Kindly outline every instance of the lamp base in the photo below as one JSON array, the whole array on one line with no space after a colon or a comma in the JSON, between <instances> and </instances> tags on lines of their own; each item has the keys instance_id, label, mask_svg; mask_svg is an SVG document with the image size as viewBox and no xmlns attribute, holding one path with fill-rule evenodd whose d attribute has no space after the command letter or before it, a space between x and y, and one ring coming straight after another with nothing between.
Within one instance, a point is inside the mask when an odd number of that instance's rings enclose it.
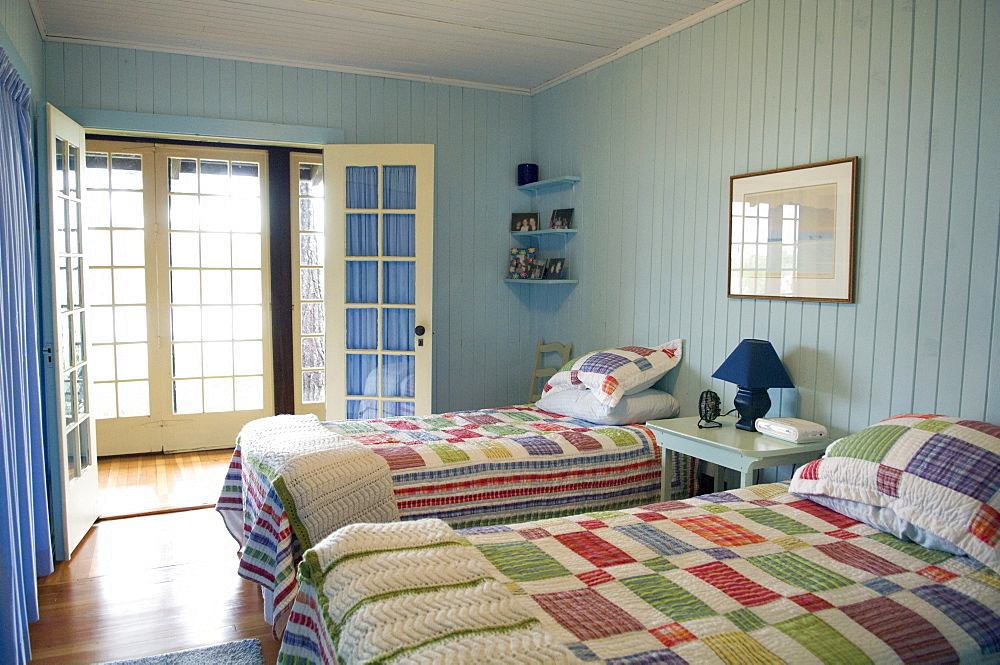
<instances>
[{"instance_id":1,"label":"lamp base","mask_svg":"<svg viewBox=\"0 0 1000 665\"><path fill-rule=\"evenodd\" d=\"M757 419L765 416L771 406L771 402L767 388L753 389L740 386L734 400L734 406L741 417L735 426L740 429L751 431L757 431L754 423Z\"/></svg>"}]
</instances>

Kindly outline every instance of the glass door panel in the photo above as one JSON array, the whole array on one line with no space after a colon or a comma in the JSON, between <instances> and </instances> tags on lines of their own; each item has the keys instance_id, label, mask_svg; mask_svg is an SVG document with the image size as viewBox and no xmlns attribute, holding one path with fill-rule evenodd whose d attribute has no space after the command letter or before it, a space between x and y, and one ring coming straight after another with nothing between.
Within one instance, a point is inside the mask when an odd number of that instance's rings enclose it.
<instances>
[{"instance_id":1,"label":"glass door panel","mask_svg":"<svg viewBox=\"0 0 1000 665\"><path fill-rule=\"evenodd\" d=\"M344 267L328 272L327 294L334 294L341 302L326 301L328 311L343 310L336 319L339 326L327 331L327 347L345 350L331 361L331 384L338 392L327 396L328 418L382 418L430 412L429 370L430 276L433 197L431 193L433 154L431 146L339 146L327 148L327 177L338 173L339 186L327 189L333 200L329 215L328 256L337 257ZM425 189L418 189L418 181L425 183Z\"/></svg>"},{"instance_id":2,"label":"glass door panel","mask_svg":"<svg viewBox=\"0 0 1000 665\"><path fill-rule=\"evenodd\" d=\"M324 258L325 192L324 167L317 155L296 153L291 156L290 172L298 177L292 181L292 260L293 302L298 311L293 318L293 328L295 372L295 412L323 415L326 392L326 349L324 299L325 295Z\"/></svg>"},{"instance_id":3,"label":"glass door panel","mask_svg":"<svg viewBox=\"0 0 1000 665\"><path fill-rule=\"evenodd\" d=\"M95 237L95 256L87 273L96 298L91 325L101 367L95 373L103 455L231 446L240 427L251 419L271 414L270 348L267 271L264 205L265 154L259 151L100 142L93 142L86 156L88 199L96 202L87 220L88 232Z\"/></svg>"},{"instance_id":4,"label":"glass door panel","mask_svg":"<svg viewBox=\"0 0 1000 665\"><path fill-rule=\"evenodd\" d=\"M48 245L45 260L52 285L52 310L46 316L51 323L51 335L52 373L46 377L54 407L49 426L56 435L58 449L49 450L49 478L53 500L52 512L55 553L59 560L67 559L97 518L97 464L94 410L90 385L91 341L87 331L90 299L86 289L85 278L87 243L80 228L84 210L82 176L85 140L82 128L52 106L47 106L48 137L49 233L45 234Z\"/></svg>"}]
</instances>

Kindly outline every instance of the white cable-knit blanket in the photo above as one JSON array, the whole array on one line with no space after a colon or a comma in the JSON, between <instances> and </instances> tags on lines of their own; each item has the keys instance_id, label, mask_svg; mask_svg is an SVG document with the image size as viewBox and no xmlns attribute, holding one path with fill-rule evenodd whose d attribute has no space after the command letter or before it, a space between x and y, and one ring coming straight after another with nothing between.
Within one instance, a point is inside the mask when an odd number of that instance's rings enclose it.
<instances>
[{"instance_id":1,"label":"white cable-knit blanket","mask_svg":"<svg viewBox=\"0 0 1000 665\"><path fill-rule=\"evenodd\" d=\"M245 464L266 476L280 497L296 537L303 548L308 548L342 526L358 522L376 522L397 521L399 517L387 462L363 445L329 430L313 415L283 415L254 420L243 427L238 439ZM251 503L244 502L245 509Z\"/></svg>"},{"instance_id":2,"label":"white cable-knit blanket","mask_svg":"<svg viewBox=\"0 0 1000 665\"><path fill-rule=\"evenodd\" d=\"M564 646L557 643L507 587L492 577L489 566L480 553L439 519L425 519L400 523L351 525L338 530L306 552L298 574L320 592L318 602L339 663L421 663L434 664L491 662L500 663L578 663L578 659Z\"/></svg>"}]
</instances>

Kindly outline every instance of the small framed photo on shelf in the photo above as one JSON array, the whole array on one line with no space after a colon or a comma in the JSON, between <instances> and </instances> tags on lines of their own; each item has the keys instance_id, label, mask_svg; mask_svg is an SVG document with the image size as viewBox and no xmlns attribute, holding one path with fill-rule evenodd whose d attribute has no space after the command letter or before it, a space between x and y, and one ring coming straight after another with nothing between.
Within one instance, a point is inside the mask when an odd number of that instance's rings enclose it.
<instances>
[{"instance_id":1,"label":"small framed photo on shelf","mask_svg":"<svg viewBox=\"0 0 1000 665\"><path fill-rule=\"evenodd\" d=\"M545 279L564 279L564 267L565 259L561 257L559 258L551 258L546 261Z\"/></svg>"},{"instance_id":2,"label":"small framed photo on shelf","mask_svg":"<svg viewBox=\"0 0 1000 665\"><path fill-rule=\"evenodd\" d=\"M546 260L535 259L532 264L530 275L530 279L542 280L546 274L547 264Z\"/></svg>"},{"instance_id":3,"label":"small framed photo on shelf","mask_svg":"<svg viewBox=\"0 0 1000 665\"><path fill-rule=\"evenodd\" d=\"M536 248L512 248L510 251L510 261L508 279L529 279L535 259Z\"/></svg>"},{"instance_id":4,"label":"small framed photo on shelf","mask_svg":"<svg viewBox=\"0 0 1000 665\"><path fill-rule=\"evenodd\" d=\"M567 229L571 228L571 225L574 209L554 209L549 224L549 229Z\"/></svg>"},{"instance_id":5,"label":"small framed photo on shelf","mask_svg":"<svg viewBox=\"0 0 1000 665\"><path fill-rule=\"evenodd\" d=\"M512 213L511 218L511 224L510 231L514 232L539 231L538 213Z\"/></svg>"}]
</instances>

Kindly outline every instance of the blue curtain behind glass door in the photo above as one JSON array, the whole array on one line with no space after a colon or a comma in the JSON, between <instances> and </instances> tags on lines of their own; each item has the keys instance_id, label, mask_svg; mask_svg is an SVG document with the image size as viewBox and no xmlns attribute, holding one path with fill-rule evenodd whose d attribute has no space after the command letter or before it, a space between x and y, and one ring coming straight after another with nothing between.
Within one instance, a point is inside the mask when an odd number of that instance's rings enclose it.
<instances>
[{"instance_id":1,"label":"blue curtain behind glass door","mask_svg":"<svg viewBox=\"0 0 1000 665\"><path fill-rule=\"evenodd\" d=\"M0 48L0 257L0 377L0 592L0 661L20 664L30 659L28 623L38 619L36 576L51 574L53 567L45 483L42 434L39 353L37 330L38 309L34 268L35 251L33 233L34 188L29 115L30 93L4 52Z\"/></svg>"}]
</instances>

